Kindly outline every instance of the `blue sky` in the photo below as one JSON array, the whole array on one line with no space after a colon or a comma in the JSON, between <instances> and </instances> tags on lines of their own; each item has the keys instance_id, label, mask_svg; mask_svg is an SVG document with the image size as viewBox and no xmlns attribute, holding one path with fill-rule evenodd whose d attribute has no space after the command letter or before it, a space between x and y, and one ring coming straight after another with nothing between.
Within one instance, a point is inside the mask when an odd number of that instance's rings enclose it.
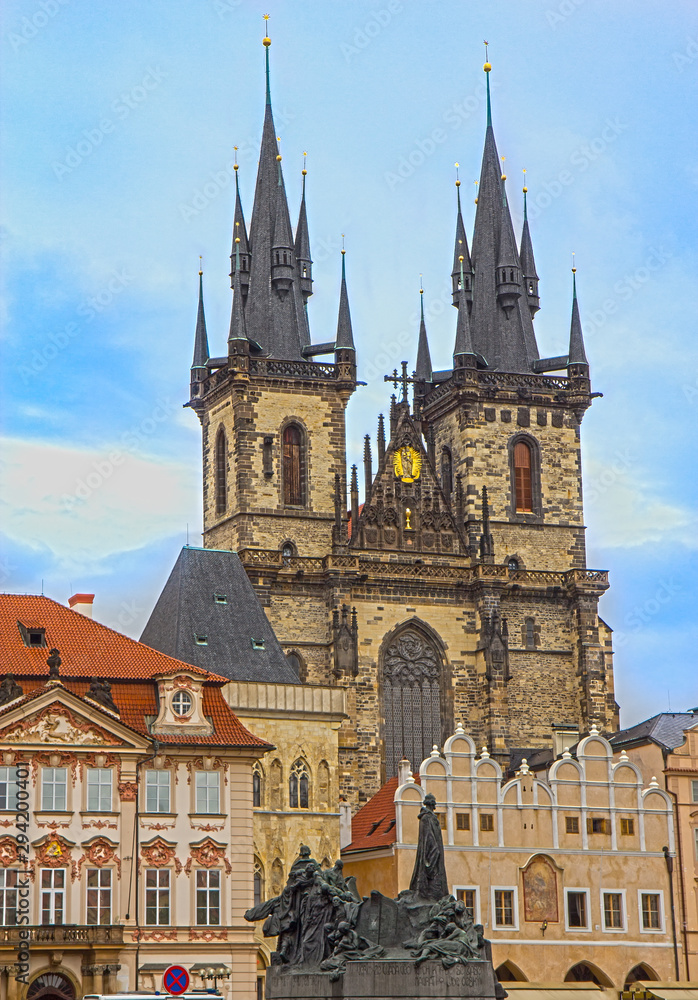
<instances>
[{"instance_id":1,"label":"blue sky","mask_svg":"<svg viewBox=\"0 0 698 1000\"><path fill-rule=\"evenodd\" d=\"M696 540L696 289L698 9L693 2L610 4L596 0L527 0L516 3L378 0L315 4L276 0L153 0L146 4L75 0L6 0L2 17L3 155L3 372L0 588L67 599L73 591L95 591L95 617L137 637L187 535L195 545L201 532L199 424L185 402L196 309L198 257L203 256L208 331L214 353L223 353L228 323L233 145L239 146L241 192L249 220L263 110L263 13L270 13L272 94L292 212L297 210L303 149L308 151L308 208L316 287L309 310L314 341L334 339L342 232L346 237L349 292L363 388L348 409L349 461L359 461L363 436L387 404L382 375L415 353L421 271L434 366L447 367L457 316L446 303L455 219L454 162L459 161L468 233L484 135L483 38L491 43L494 133L506 163L510 201L520 229L522 167L527 169L529 212L543 303L535 325L542 355L564 354L569 327L571 250L576 252L580 303L594 388L604 394L586 415L582 429L589 566L610 569L612 586L600 609L615 631L617 696L625 725L664 709L698 705L695 598Z\"/></svg>"}]
</instances>

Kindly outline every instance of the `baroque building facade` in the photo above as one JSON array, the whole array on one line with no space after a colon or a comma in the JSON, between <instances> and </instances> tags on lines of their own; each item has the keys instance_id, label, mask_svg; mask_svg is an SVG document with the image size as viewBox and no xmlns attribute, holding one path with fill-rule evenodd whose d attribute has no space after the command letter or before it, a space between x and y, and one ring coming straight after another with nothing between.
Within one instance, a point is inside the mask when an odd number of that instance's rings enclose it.
<instances>
[{"instance_id":1,"label":"baroque building facade","mask_svg":"<svg viewBox=\"0 0 698 1000\"><path fill-rule=\"evenodd\" d=\"M531 234L525 212L521 238L516 240L494 135L488 82L487 120L473 236L469 244L458 195L451 281L456 320L452 368L433 371L423 310L414 373L396 371L388 421L381 416L375 441L366 436L363 473L346 467L345 406L359 385L343 252L337 329L334 338L312 343L308 318L313 276L303 171L301 204L295 234L290 219L270 96L269 39L265 37L266 105L254 202L248 231L237 182L231 260L232 311L226 354L215 357L209 349L201 280L189 403L203 425L204 546L236 551L283 647L305 683L345 687L348 717L340 733L340 788L353 808L376 792L404 755L419 761L451 734L457 718L504 765L512 751L572 744L595 723L605 732L618 727L613 687L611 631L598 615L598 601L608 586L607 572L588 568L585 554L580 429L593 397L575 287L567 354L540 358L533 323L540 301Z\"/></svg>"},{"instance_id":2,"label":"baroque building facade","mask_svg":"<svg viewBox=\"0 0 698 1000\"><path fill-rule=\"evenodd\" d=\"M221 694L227 679L155 651L43 596L0 595L0 655L4 669L0 687L0 981L5 1000L36 997L48 1000L79 1000L83 995L161 989L163 971L176 960L190 970L193 986L207 985L197 977L209 967L218 968L224 997L248 1000L256 991L258 944L244 914L253 899L253 768L273 746L244 728Z\"/></svg>"}]
</instances>

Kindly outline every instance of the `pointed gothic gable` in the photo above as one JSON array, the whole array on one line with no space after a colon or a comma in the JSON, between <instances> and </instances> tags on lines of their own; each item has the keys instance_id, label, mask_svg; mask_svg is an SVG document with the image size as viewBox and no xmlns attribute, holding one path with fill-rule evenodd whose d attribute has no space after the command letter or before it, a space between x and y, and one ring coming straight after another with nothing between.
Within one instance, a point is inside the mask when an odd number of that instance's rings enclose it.
<instances>
[{"instance_id":1,"label":"pointed gothic gable","mask_svg":"<svg viewBox=\"0 0 698 1000\"><path fill-rule=\"evenodd\" d=\"M355 530L352 524L350 548L357 549L433 554L458 554L466 550L465 540L433 469L406 404L398 404L395 428L359 517Z\"/></svg>"}]
</instances>

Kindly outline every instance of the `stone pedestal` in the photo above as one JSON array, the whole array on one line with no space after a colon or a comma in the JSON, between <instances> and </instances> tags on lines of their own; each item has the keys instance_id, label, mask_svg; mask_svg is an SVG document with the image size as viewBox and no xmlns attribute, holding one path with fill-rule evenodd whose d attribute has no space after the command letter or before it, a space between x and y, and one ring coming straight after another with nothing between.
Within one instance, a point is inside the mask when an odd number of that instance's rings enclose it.
<instances>
[{"instance_id":1,"label":"stone pedestal","mask_svg":"<svg viewBox=\"0 0 698 1000\"><path fill-rule=\"evenodd\" d=\"M346 973L333 983L327 973L281 971L272 965L266 972L266 1000L383 1000L388 997L403 1000L455 1000L460 997L469 1000L496 1000L496 983L491 962L485 961L473 961L446 969L439 960L429 960L416 967L412 960L348 961Z\"/></svg>"}]
</instances>

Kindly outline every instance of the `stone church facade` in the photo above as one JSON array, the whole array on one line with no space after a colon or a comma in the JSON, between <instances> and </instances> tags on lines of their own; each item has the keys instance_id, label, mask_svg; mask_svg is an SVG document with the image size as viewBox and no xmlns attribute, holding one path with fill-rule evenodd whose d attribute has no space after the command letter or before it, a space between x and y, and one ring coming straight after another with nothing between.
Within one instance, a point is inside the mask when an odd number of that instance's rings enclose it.
<instances>
[{"instance_id":1,"label":"stone church facade","mask_svg":"<svg viewBox=\"0 0 698 1000\"><path fill-rule=\"evenodd\" d=\"M345 408L359 384L343 254L337 333L333 342L312 344L307 320L313 283L304 176L298 225L292 230L269 94L269 39L265 39L267 99L255 196L248 229L237 191L231 259L232 313L226 354L216 357L209 350L201 282L189 404L201 420L203 440L204 546L237 552L283 648L305 683L346 687L347 720L340 731L340 790L354 807L377 791L404 757L419 762L460 724L505 767L512 752L549 747L559 752L596 724L605 733L617 728L610 630L598 616L598 600L608 586L607 573L586 567L580 443L581 420L593 397L575 288L567 354L540 359L533 324L541 300L528 220L516 240L493 130L488 88L487 122L474 232L468 243L458 194L452 280L456 319L452 369L433 372L423 311L414 373L394 373L388 420L380 419L375 440L366 435L363 471L346 468Z\"/></svg>"}]
</instances>

